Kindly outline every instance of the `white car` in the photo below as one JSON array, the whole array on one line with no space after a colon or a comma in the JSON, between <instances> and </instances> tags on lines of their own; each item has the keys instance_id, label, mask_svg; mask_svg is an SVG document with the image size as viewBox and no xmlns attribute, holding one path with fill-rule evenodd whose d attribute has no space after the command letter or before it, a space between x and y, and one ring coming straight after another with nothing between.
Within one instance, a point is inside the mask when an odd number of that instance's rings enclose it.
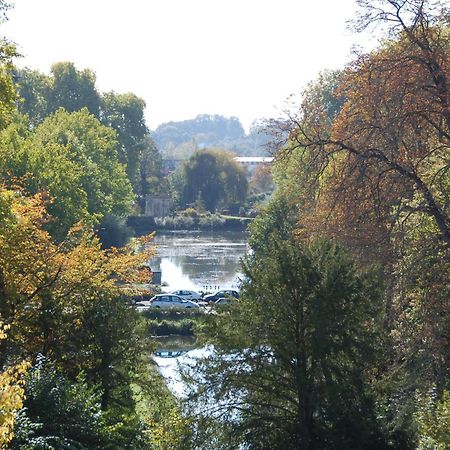
<instances>
[{"instance_id":1,"label":"white car","mask_svg":"<svg viewBox=\"0 0 450 450\"><path fill-rule=\"evenodd\" d=\"M202 299L201 295L197 292L191 290L187 290L181 289L180 290L176 290L169 293L175 295L176 295L186 300L198 301Z\"/></svg>"},{"instance_id":2,"label":"white car","mask_svg":"<svg viewBox=\"0 0 450 450\"><path fill-rule=\"evenodd\" d=\"M145 307L164 308L199 308L200 306L196 303L189 300L185 300L177 295L169 294L158 294L149 300L136 303L137 306Z\"/></svg>"}]
</instances>

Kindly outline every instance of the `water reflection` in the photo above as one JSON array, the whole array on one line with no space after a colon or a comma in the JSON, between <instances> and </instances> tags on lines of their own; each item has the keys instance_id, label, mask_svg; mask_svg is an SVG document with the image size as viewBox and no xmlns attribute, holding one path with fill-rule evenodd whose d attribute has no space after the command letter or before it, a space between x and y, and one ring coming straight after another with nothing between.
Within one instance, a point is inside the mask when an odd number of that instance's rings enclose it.
<instances>
[{"instance_id":1,"label":"water reflection","mask_svg":"<svg viewBox=\"0 0 450 450\"><path fill-rule=\"evenodd\" d=\"M172 337L158 338L157 343L157 350L153 353L152 358L157 365L159 371L164 378L167 385L173 394L181 398L185 396L187 392L187 387L183 381L180 371L196 361L198 359L207 355L209 350L208 347L195 348L195 338L189 337L180 337L170 336Z\"/></svg>"},{"instance_id":2,"label":"water reflection","mask_svg":"<svg viewBox=\"0 0 450 450\"><path fill-rule=\"evenodd\" d=\"M240 260L246 253L248 249L247 240L247 234L243 232L175 232L171 233L160 233L156 235L154 242L158 247L158 255L149 262L153 270L162 270L162 281L166 290L185 289L191 289L196 291L236 288L239 282L240 266Z\"/></svg>"}]
</instances>

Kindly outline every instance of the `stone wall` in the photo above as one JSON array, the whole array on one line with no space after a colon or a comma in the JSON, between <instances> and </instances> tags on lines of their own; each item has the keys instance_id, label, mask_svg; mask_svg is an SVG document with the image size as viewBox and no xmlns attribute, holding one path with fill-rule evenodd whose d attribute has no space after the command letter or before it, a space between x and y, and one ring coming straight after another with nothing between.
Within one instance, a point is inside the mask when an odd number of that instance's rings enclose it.
<instances>
[{"instance_id":1,"label":"stone wall","mask_svg":"<svg viewBox=\"0 0 450 450\"><path fill-rule=\"evenodd\" d=\"M171 198L167 195L162 194L160 195L147 195L145 201L145 215L153 217L164 217L170 215L173 209L173 203Z\"/></svg>"}]
</instances>

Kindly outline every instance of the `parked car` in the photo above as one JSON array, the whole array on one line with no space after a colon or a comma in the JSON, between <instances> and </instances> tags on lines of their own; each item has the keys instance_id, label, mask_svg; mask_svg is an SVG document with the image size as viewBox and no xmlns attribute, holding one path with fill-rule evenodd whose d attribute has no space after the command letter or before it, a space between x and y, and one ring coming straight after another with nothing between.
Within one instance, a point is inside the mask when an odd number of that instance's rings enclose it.
<instances>
[{"instance_id":1,"label":"parked car","mask_svg":"<svg viewBox=\"0 0 450 450\"><path fill-rule=\"evenodd\" d=\"M186 300L197 301L202 300L202 299L201 295L197 292L191 290L187 290L181 289L180 290L176 290L169 293L175 295L176 295Z\"/></svg>"},{"instance_id":2,"label":"parked car","mask_svg":"<svg viewBox=\"0 0 450 450\"><path fill-rule=\"evenodd\" d=\"M214 302L222 298L225 298L230 297L239 298L239 295L237 291L233 290L219 290L212 294L205 295L203 298L204 301L209 303Z\"/></svg>"},{"instance_id":3,"label":"parked car","mask_svg":"<svg viewBox=\"0 0 450 450\"><path fill-rule=\"evenodd\" d=\"M189 300L185 300L177 295L169 294L158 294L153 297L147 301L137 302L136 305L143 307L166 308L199 308L200 306L196 303Z\"/></svg>"}]
</instances>

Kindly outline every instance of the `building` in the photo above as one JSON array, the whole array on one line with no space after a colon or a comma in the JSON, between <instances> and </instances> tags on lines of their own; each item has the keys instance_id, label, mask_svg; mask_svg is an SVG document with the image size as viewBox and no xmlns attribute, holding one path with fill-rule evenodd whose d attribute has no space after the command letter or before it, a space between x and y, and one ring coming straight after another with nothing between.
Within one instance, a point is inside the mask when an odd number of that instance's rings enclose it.
<instances>
[{"instance_id":1,"label":"building","mask_svg":"<svg viewBox=\"0 0 450 450\"><path fill-rule=\"evenodd\" d=\"M145 198L145 215L153 217L164 217L170 215L173 209L173 202L171 198L166 194L161 194L159 195L147 195Z\"/></svg>"},{"instance_id":2,"label":"building","mask_svg":"<svg viewBox=\"0 0 450 450\"><path fill-rule=\"evenodd\" d=\"M233 159L241 166L246 170L248 175L251 176L256 168L262 165L271 165L274 159L273 157L234 157Z\"/></svg>"}]
</instances>

